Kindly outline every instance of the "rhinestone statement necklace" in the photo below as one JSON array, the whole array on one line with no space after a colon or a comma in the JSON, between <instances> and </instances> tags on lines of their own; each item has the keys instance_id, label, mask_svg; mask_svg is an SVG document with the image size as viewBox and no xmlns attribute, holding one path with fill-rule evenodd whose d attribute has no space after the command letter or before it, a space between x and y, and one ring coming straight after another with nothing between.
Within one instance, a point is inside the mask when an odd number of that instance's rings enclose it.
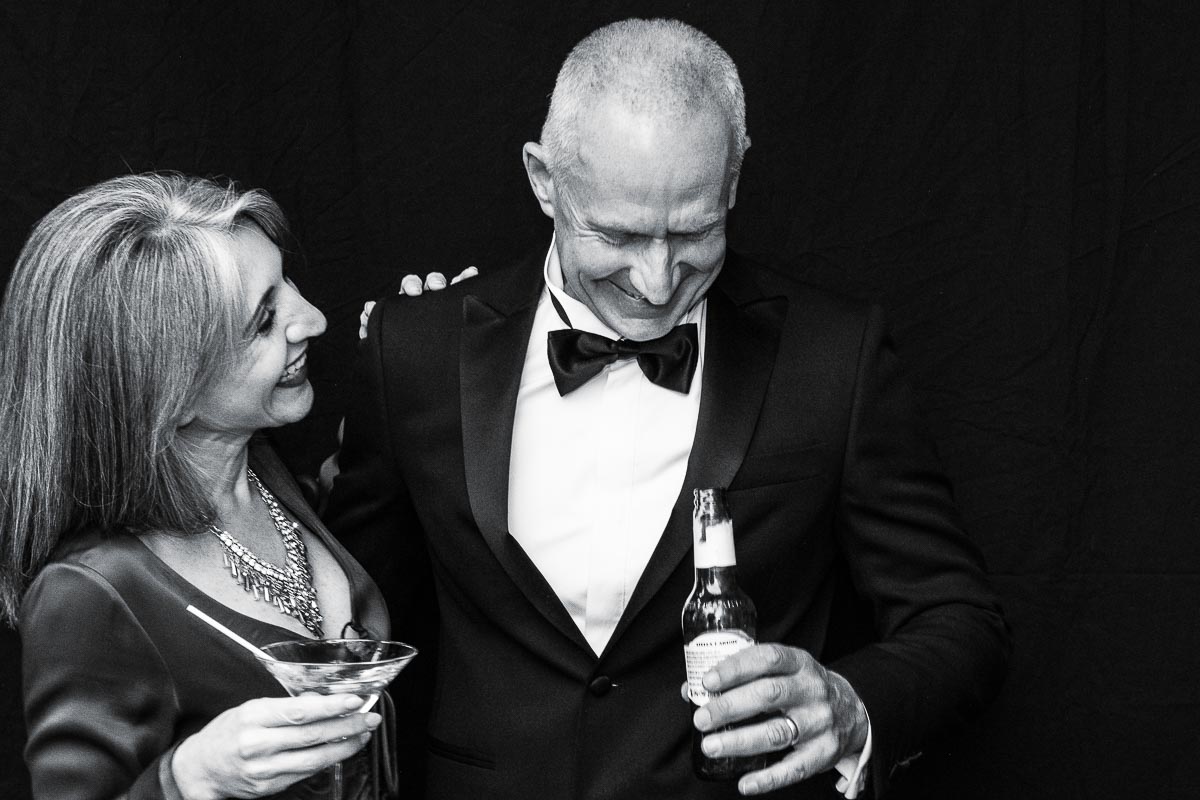
<instances>
[{"instance_id":1,"label":"rhinestone statement necklace","mask_svg":"<svg viewBox=\"0 0 1200 800\"><path fill-rule=\"evenodd\" d=\"M260 481L252 469L247 468L247 476L262 498L286 549L286 568L282 569L260 559L240 543L228 532L210 524L210 530L224 547L223 561L234 579L240 583L245 591L252 593L255 599L273 603L280 612L298 619L315 637L321 638L323 619L313 585L306 547L298 531L299 524L288 519L281 510L278 501Z\"/></svg>"}]
</instances>

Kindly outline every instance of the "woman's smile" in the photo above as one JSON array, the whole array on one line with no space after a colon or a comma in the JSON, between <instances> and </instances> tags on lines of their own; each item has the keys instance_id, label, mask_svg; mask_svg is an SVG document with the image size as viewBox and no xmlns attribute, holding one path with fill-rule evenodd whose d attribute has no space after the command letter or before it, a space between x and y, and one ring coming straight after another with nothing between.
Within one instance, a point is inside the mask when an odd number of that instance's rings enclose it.
<instances>
[{"instance_id":1,"label":"woman's smile","mask_svg":"<svg viewBox=\"0 0 1200 800\"><path fill-rule=\"evenodd\" d=\"M301 385L307 380L307 351L305 350L294 360L288 364L277 385L284 388L290 388Z\"/></svg>"}]
</instances>

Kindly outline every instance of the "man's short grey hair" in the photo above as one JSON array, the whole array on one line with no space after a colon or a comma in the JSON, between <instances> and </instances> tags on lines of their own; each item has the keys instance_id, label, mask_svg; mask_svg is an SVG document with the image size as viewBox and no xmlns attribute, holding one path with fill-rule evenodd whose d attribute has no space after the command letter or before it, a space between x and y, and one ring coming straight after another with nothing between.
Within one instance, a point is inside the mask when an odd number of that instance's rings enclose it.
<instances>
[{"instance_id":1,"label":"man's short grey hair","mask_svg":"<svg viewBox=\"0 0 1200 800\"><path fill-rule=\"evenodd\" d=\"M632 111L681 118L715 106L723 112L729 122L732 138L730 176L737 173L750 142L746 129L744 92L736 66L728 54L710 37L681 21L666 19L627 19L604 26L586 37L573 48L560 69L541 136L551 174L567 169L577 154L579 115L603 98L613 97Z\"/></svg>"}]
</instances>

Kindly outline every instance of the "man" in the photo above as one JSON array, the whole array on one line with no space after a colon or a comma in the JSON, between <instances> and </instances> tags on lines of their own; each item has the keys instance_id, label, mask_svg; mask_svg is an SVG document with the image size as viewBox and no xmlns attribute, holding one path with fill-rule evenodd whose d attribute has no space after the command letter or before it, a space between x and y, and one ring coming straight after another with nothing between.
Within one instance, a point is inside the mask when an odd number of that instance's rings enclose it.
<instances>
[{"instance_id":1,"label":"man","mask_svg":"<svg viewBox=\"0 0 1200 800\"><path fill-rule=\"evenodd\" d=\"M729 797L778 789L788 798L857 793L865 779L880 793L897 764L913 758L930 735L973 714L995 694L1009 648L1005 627L975 550L961 532L946 484L914 422L911 404L878 313L787 279L726 252L725 229L746 147L743 95L734 64L714 42L681 22L628 20L595 31L573 50L559 74L540 142L525 145L524 162L537 201L555 226L551 247L512 267L482 266L482 276L421 299L383 301L372 313L362 362L366 385L347 416L341 468L330 502L329 523L375 573L392 604L395 630L421 645L435 688L416 675L396 688L429 705L427 788L429 797L566 798ZM734 515L740 581L758 607L761 645L740 651L704 678L721 695L694 714L680 697L683 668L680 610L692 586L691 489L726 485ZM778 751L779 762L728 784L700 782L692 772L689 747L694 724L711 756Z\"/></svg>"}]
</instances>

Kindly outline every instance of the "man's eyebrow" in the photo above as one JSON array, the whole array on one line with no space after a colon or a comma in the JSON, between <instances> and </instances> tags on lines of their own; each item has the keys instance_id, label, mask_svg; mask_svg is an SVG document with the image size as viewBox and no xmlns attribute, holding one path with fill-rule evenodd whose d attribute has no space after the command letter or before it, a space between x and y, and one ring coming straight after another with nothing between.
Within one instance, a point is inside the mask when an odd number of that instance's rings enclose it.
<instances>
[{"instance_id":1,"label":"man's eyebrow","mask_svg":"<svg viewBox=\"0 0 1200 800\"><path fill-rule=\"evenodd\" d=\"M618 223L611 224L603 223L598 223L594 227L603 233L630 237L644 236L643 232L626 227Z\"/></svg>"},{"instance_id":2,"label":"man's eyebrow","mask_svg":"<svg viewBox=\"0 0 1200 800\"><path fill-rule=\"evenodd\" d=\"M273 303L277 287L271 286L264 293L254 310L244 332L248 335L254 332L260 323L266 309Z\"/></svg>"},{"instance_id":3,"label":"man's eyebrow","mask_svg":"<svg viewBox=\"0 0 1200 800\"><path fill-rule=\"evenodd\" d=\"M675 227L668 229L668 235L689 235L707 232L721 223L721 216L715 214L713 218L700 220L691 225ZM603 233L631 237L643 237L647 236L645 231L631 228L619 222L607 223L603 221L598 221L592 226Z\"/></svg>"},{"instance_id":4,"label":"man's eyebrow","mask_svg":"<svg viewBox=\"0 0 1200 800\"><path fill-rule=\"evenodd\" d=\"M721 223L722 217L718 216L708 220L702 220L691 226L682 226L672 229L670 233L676 235L687 235L703 233L712 229Z\"/></svg>"}]
</instances>

